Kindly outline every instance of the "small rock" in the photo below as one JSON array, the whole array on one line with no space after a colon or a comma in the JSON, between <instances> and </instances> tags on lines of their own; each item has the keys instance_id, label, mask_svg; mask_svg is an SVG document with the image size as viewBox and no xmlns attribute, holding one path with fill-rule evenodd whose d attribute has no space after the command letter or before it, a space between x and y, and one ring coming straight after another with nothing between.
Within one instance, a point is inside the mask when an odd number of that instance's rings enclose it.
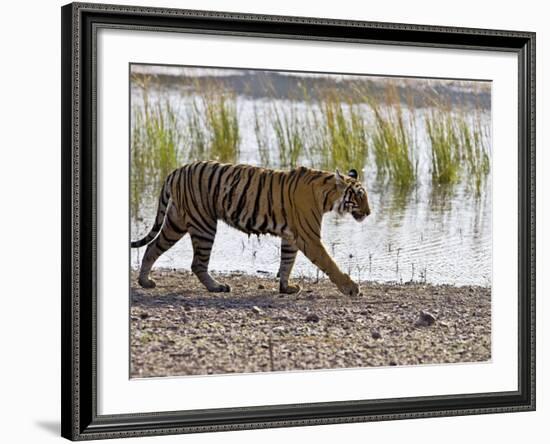
<instances>
[{"instance_id":1,"label":"small rock","mask_svg":"<svg viewBox=\"0 0 550 444\"><path fill-rule=\"evenodd\" d=\"M259 284L258 287L259 290L261 290L265 289L265 286L263 284Z\"/></svg>"},{"instance_id":2,"label":"small rock","mask_svg":"<svg viewBox=\"0 0 550 444\"><path fill-rule=\"evenodd\" d=\"M371 332L371 337L374 339L381 339L382 337L381 333L377 330L376 329L372 329Z\"/></svg>"},{"instance_id":3,"label":"small rock","mask_svg":"<svg viewBox=\"0 0 550 444\"><path fill-rule=\"evenodd\" d=\"M397 365L396 361L392 360L389 362L390 367L391 366L395 366Z\"/></svg>"},{"instance_id":4,"label":"small rock","mask_svg":"<svg viewBox=\"0 0 550 444\"><path fill-rule=\"evenodd\" d=\"M273 332L281 332L285 331L285 327L283 326L277 326L273 328Z\"/></svg>"},{"instance_id":5,"label":"small rock","mask_svg":"<svg viewBox=\"0 0 550 444\"><path fill-rule=\"evenodd\" d=\"M143 314L142 312L139 316L142 320L147 319L149 316L149 314L144 312Z\"/></svg>"},{"instance_id":6,"label":"small rock","mask_svg":"<svg viewBox=\"0 0 550 444\"><path fill-rule=\"evenodd\" d=\"M257 314L261 314L264 312L257 306L253 306L252 309L253 312Z\"/></svg>"},{"instance_id":7,"label":"small rock","mask_svg":"<svg viewBox=\"0 0 550 444\"><path fill-rule=\"evenodd\" d=\"M312 314L308 314L305 320L307 321L305 322L312 322L316 323L320 321L319 316L314 313L310 313Z\"/></svg>"},{"instance_id":8,"label":"small rock","mask_svg":"<svg viewBox=\"0 0 550 444\"><path fill-rule=\"evenodd\" d=\"M436 319L435 318L431 313L421 310L417 319L415 323L415 326L419 327L423 327L430 326L434 324Z\"/></svg>"}]
</instances>

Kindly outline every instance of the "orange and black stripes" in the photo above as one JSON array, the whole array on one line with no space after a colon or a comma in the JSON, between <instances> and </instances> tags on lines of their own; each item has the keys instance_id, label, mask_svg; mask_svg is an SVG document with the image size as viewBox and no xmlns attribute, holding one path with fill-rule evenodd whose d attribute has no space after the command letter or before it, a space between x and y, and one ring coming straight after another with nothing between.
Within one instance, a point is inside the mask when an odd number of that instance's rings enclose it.
<instances>
[{"instance_id":1,"label":"orange and black stripes","mask_svg":"<svg viewBox=\"0 0 550 444\"><path fill-rule=\"evenodd\" d=\"M166 179L160 194L157 213L152 230L143 238L130 244L134 248L147 245L140 272L140 284L146 287L154 286L148 275L156 259L188 232L191 237L194 253L191 269L210 291L229 291L229 287L214 280L208 273L208 265L219 219L246 234L269 234L282 237L281 261L279 273L281 292L294 292L297 288L287 284L298 249L323 269L341 287L345 278L325 252L320 239L322 215L328 211L351 212L356 218L368 211L368 203L360 202L361 195L366 200L366 193L359 182L349 177L302 167L287 171L276 170L246 165L229 165L210 161L187 164L172 172Z\"/></svg>"}]
</instances>

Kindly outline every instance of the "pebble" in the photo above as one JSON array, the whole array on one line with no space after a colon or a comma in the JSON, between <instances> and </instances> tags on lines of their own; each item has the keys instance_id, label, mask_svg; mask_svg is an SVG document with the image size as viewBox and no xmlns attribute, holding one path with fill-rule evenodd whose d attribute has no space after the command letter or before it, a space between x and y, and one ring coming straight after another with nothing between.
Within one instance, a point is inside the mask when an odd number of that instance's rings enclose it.
<instances>
[{"instance_id":1,"label":"pebble","mask_svg":"<svg viewBox=\"0 0 550 444\"><path fill-rule=\"evenodd\" d=\"M259 290L261 290L265 289L265 286L263 284L259 284L258 287Z\"/></svg>"},{"instance_id":2,"label":"pebble","mask_svg":"<svg viewBox=\"0 0 550 444\"><path fill-rule=\"evenodd\" d=\"M307 321L305 322L314 322L316 323L320 321L319 316L314 313L310 313L312 314L308 314L305 320Z\"/></svg>"},{"instance_id":3,"label":"pebble","mask_svg":"<svg viewBox=\"0 0 550 444\"><path fill-rule=\"evenodd\" d=\"M381 339L382 337L381 333L377 330L376 329L372 329L371 332L371 337L374 339Z\"/></svg>"},{"instance_id":4,"label":"pebble","mask_svg":"<svg viewBox=\"0 0 550 444\"><path fill-rule=\"evenodd\" d=\"M257 314L261 314L264 312L257 306L253 306L252 309L253 312Z\"/></svg>"},{"instance_id":5,"label":"pebble","mask_svg":"<svg viewBox=\"0 0 550 444\"><path fill-rule=\"evenodd\" d=\"M421 327L430 326L434 324L436 319L435 318L431 313L421 310L417 319L415 323L415 326Z\"/></svg>"}]
</instances>

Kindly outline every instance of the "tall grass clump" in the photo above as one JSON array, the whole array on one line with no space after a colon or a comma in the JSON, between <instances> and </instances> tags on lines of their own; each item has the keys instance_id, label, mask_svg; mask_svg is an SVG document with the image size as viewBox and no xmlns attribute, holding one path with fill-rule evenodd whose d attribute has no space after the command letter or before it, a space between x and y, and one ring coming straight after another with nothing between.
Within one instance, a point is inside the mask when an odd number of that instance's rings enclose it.
<instances>
[{"instance_id":1,"label":"tall grass clump","mask_svg":"<svg viewBox=\"0 0 550 444\"><path fill-rule=\"evenodd\" d=\"M132 204L135 210L139 206L143 193L156 191L166 176L181 163L181 154L182 132L177 117L177 113L169 100L160 99L152 104L149 99L147 90L142 88L142 104L132 106L131 139L131 162Z\"/></svg>"},{"instance_id":2,"label":"tall grass clump","mask_svg":"<svg viewBox=\"0 0 550 444\"><path fill-rule=\"evenodd\" d=\"M321 168L331 170L339 168L345 171L352 169L362 171L366 162L368 150L368 142L366 124L360 108L357 104L343 103L333 93L321 97L318 111L313 110L311 117L313 124L308 126L309 132L313 131L311 138L314 142L311 148L312 157L319 160Z\"/></svg>"},{"instance_id":3,"label":"tall grass clump","mask_svg":"<svg viewBox=\"0 0 550 444\"><path fill-rule=\"evenodd\" d=\"M271 110L271 123L274 133L278 152L279 162L279 166L292 168L296 167L301 156L305 152L306 146L306 124L304 120L300 118L298 108L293 104L288 107L274 105Z\"/></svg>"},{"instance_id":4,"label":"tall grass clump","mask_svg":"<svg viewBox=\"0 0 550 444\"><path fill-rule=\"evenodd\" d=\"M259 112L257 107L255 105L254 110L254 129L258 151L260 161L263 166L271 166L271 153L270 155L271 147L269 142L269 138L265 124L267 120L265 112L261 113Z\"/></svg>"},{"instance_id":5,"label":"tall grass clump","mask_svg":"<svg viewBox=\"0 0 550 444\"><path fill-rule=\"evenodd\" d=\"M481 194L481 188L487 177L490 171L490 161L489 148L484 135L484 129L487 129L482 125L480 115L477 111L469 120L463 112L458 118L457 122L462 154L466 164L470 182L478 196Z\"/></svg>"},{"instance_id":6,"label":"tall grass clump","mask_svg":"<svg viewBox=\"0 0 550 444\"><path fill-rule=\"evenodd\" d=\"M481 192L481 188L490 170L490 160L489 149L484 132L488 129L482 124L480 112L472 112L468 109L460 109L452 111L447 107L439 105L430 109L425 116L425 124L429 140L432 164L432 182L438 184L454 184L461 180L466 172L466 182L473 187L478 196Z\"/></svg>"},{"instance_id":7,"label":"tall grass clump","mask_svg":"<svg viewBox=\"0 0 550 444\"><path fill-rule=\"evenodd\" d=\"M460 139L457 126L456 121L450 111L439 108L433 108L425 114L425 124L431 149L431 167L432 182L436 184L453 184L459 181L460 177L462 163Z\"/></svg>"},{"instance_id":8,"label":"tall grass clump","mask_svg":"<svg viewBox=\"0 0 550 444\"><path fill-rule=\"evenodd\" d=\"M415 155L415 122L412 113L409 119L405 118L401 103L394 86L390 85L386 92L386 104L382 105L367 95L366 100L374 115L374 126L371 140L373 155L377 168L377 175L383 179L388 178L397 189L409 190L415 183L417 175L418 161Z\"/></svg>"},{"instance_id":9,"label":"tall grass clump","mask_svg":"<svg viewBox=\"0 0 550 444\"><path fill-rule=\"evenodd\" d=\"M194 98L187 111L187 139L189 151L188 160L203 160L207 159L233 163L238 160L241 140L236 99L235 94L203 89L199 91L199 96Z\"/></svg>"}]
</instances>

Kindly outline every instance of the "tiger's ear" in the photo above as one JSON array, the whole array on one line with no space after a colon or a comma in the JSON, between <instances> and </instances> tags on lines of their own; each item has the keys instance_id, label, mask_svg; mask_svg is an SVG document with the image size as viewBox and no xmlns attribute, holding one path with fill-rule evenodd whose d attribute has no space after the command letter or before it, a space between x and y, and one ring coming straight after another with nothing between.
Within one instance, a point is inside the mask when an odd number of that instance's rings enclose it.
<instances>
[{"instance_id":1,"label":"tiger's ear","mask_svg":"<svg viewBox=\"0 0 550 444\"><path fill-rule=\"evenodd\" d=\"M345 188L347 185L344 176L340 173L338 169L336 169L335 178L336 176L336 183L339 188Z\"/></svg>"}]
</instances>

